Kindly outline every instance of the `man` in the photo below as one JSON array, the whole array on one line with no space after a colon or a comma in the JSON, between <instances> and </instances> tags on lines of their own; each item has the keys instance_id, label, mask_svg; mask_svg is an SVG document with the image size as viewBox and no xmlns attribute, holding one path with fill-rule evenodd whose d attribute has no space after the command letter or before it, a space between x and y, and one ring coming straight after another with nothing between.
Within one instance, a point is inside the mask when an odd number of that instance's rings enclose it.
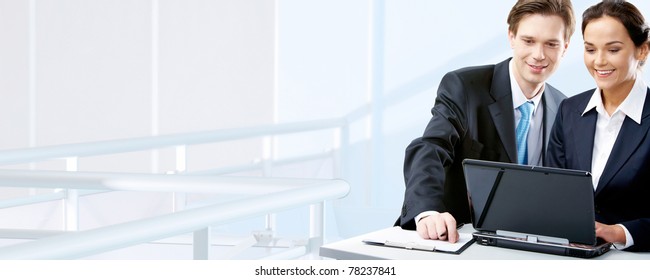
<instances>
[{"instance_id":1,"label":"man","mask_svg":"<svg viewBox=\"0 0 650 280\"><path fill-rule=\"evenodd\" d=\"M415 139L406 149L404 172L406 187L402 213L395 224L407 229L415 229L425 239L447 240L452 243L458 241L457 224L470 222L470 215L462 164L463 159L467 158L535 165L542 165L546 146L559 103L566 96L545 82L557 68L567 48L575 27L575 21L571 0L519 0L512 8L507 19L509 40L513 53L513 57L497 64L465 68L447 73L443 78L438 89L436 101L432 111L432 117L422 137Z\"/></svg>"}]
</instances>

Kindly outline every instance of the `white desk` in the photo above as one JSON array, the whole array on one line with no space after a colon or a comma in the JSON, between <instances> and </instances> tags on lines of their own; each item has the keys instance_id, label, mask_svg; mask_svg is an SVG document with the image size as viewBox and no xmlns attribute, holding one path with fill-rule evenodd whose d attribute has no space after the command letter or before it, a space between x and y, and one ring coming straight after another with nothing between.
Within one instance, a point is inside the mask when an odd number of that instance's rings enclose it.
<instances>
[{"instance_id":1,"label":"white desk","mask_svg":"<svg viewBox=\"0 0 650 280\"><path fill-rule=\"evenodd\" d=\"M510 249L472 244L459 255L437 252L431 252L370 245L361 242L368 234L363 235L340 241L327 244L320 248L320 256L334 259L357 260L370 260L374 259L393 260L427 260L431 259L452 260L564 260L580 260L580 258L569 257ZM599 260L612 260L639 259L650 260L650 253L642 253L626 252L613 249L611 251L592 259ZM469 233L475 232L471 226L466 225L458 231L462 232Z\"/></svg>"}]
</instances>

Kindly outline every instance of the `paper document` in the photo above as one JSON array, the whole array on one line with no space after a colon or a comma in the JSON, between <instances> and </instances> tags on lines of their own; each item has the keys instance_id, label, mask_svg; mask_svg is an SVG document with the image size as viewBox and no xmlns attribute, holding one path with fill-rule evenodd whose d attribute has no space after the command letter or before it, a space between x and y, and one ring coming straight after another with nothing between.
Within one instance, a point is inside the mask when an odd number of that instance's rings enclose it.
<instances>
[{"instance_id":1,"label":"paper document","mask_svg":"<svg viewBox=\"0 0 650 280\"><path fill-rule=\"evenodd\" d=\"M375 245L394 247L417 250L435 251L459 254L472 243L473 238L471 233L459 233L459 240L455 243L450 243L446 241L434 240L429 240L421 238L416 231L408 230L404 230L397 226L392 228L372 233L366 236L363 240L364 243Z\"/></svg>"}]
</instances>

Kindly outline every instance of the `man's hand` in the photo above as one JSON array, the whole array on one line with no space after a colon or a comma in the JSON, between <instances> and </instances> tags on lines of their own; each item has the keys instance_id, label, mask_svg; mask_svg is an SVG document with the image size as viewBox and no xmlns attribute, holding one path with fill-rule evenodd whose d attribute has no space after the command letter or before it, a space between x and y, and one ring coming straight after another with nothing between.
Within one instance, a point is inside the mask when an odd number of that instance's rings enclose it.
<instances>
[{"instance_id":1,"label":"man's hand","mask_svg":"<svg viewBox=\"0 0 650 280\"><path fill-rule=\"evenodd\" d=\"M425 239L440 240L447 240L451 243L454 243L458 241L459 237L457 230L457 226L455 218L448 212L436 213L432 215L424 217L417 222L416 230L421 237Z\"/></svg>"},{"instance_id":2,"label":"man's hand","mask_svg":"<svg viewBox=\"0 0 650 280\"><path fill-rule=\"evenodd\" d=\"M596 222L596 236L601 238L608 242L626 244L626 237L624 229L620 226L616 225L608 225Z\"/></svg>"}]
</instances>

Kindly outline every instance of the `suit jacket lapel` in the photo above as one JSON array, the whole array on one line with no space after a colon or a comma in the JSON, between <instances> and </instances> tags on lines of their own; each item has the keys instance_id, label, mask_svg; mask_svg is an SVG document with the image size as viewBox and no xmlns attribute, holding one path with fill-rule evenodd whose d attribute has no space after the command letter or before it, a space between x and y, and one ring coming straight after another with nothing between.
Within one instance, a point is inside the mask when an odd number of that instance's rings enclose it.
<instances>
[{"instance_id":1,"label":"suit jacket lapel","mask_svg":"<svg viewBox=\"0 0 650 280\"><path fill-rule=\"evenodd\" d=\"M596 195L607 185L618 172L630 157L640 144L644 142L647 132L650 127L650 100L646 99L644 106L641 122L641 124L638 124L628 117L625 118L613 148L607 162L603 173L600 178L596 191ZM646 94L650 95L650 89L648 89Z\"/></svg>"},{"instance_id":2,"label":"suit jacket lapel","mask_svg":"<svg viewBox=\"0 0 650 280\"><path fill-rule=\"evenodd\" d=\"M545 92L542 97L543 103L544 117L543 134L542 161L545 165L546 161L546 154L547 146L556 116L559 105L556 101L556 99L551 97L551 91L550 86L546 85Z\"/></svg>"},{"instance_id":3,"label":"suit jacket lapel","mask_svg":"<svg viewBox=\"0 0 650 280\"><path fill-rule=\"evenodd\" d=\"M594 138L598 114L595 108L589 111L582 116L580 116L585 108L589 99L586 99L583 105L577 107L574 113L579 115L576 119L576 125L571 126L574 128L573 134L573 138L575 150L574 156L577 160L578 164L579 165L572 169L591 171L591 166L594 143Z\"/></svg>"},{"instance_id":4,"label":"suit jacket lapel","mask_svg":"<svg viewBox=\"0 0 650 280\"><path fill-rule=\"evenodd\" d=\"M509 59L496 65L495 66L493 78L491 86L490 93L496 102L488 106L492 119L504 148L511 162L515 163L517 158L516 149L516 144L514 128L514 112L512 100L512 94L510 86L509 67L508 69Z\"/></svg>"}]
</instances>

